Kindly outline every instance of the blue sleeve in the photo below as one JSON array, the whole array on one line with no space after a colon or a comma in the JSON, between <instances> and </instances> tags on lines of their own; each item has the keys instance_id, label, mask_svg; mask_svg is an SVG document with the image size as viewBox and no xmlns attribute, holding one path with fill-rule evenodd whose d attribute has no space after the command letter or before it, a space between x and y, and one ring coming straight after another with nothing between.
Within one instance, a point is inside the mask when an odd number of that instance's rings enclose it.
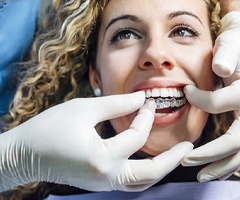
<instances>
[{"instance_id":1,"label":"blue sleeve","mask_svg":"<svg viewBox=\"0 0 240 200\"><path fill-rule=\"evenodd\" d=\"M6 112L8 105L12 98L14 92L14 88L7 83L13 70L14 70L14 66L9 66L14 63L21 61L27 49L32 42L34 36L37 18L40 4L39 0L0 0L0 116Z\"/></svg>"}]
</instances>

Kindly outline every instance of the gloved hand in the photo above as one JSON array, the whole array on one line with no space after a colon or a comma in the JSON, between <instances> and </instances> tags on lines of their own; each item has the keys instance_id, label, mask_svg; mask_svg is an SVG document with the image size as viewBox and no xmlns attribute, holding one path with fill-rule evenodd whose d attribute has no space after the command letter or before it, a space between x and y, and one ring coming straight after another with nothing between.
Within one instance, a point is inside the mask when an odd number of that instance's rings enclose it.
<instances>
[{"instance_id":1,"label":"gloved hand","mask_svg":"<svg viewBox=\"0 0 240 200\"><path fill-rule=\"evenodd\" d=\"M240 119L239 115L240 105L240 33L240 12L231 12L222 19L223 31L218 37L214 48L213 71L223 78L224 83L226 87L215 91L214 92L202 91L193 86L187 86L185 89L185 93L189 102L193 105L211 113L219 113L232 110L235 110L235 120L227 132L219 138L201 147L197 148L188 154L186 156L182 161L182 165L187 166L194 166L212 162L214 162L199 172L198 179L201 182L212 180L217 178L220 179L226 179L240 168Z\"/></svg>"},{"instance_id":2,"label":"gloved hand","mask_svg":"<svg viewBox=\"0 0 240 200\"><path fill-rule=\"evenodd\" d=\"M158 181L180 164L180 161L187 152L193 149L193 145L187 141L177 145L167 152L153 158L138 160L128 160L129 156L136 152L143 146L147 139L153 123L155 102L148 102L143 106L145 100L145 96L144 92L138 92L133 94L112 96L96 98L75 99L49 109L10 131L0 135L0 189L5 190L17 185L20 185L34 181L44 181L75 186L84 189L94 191L122 190L125 191L138 191L149 187ZM109 139L103 139L99 136L94 127L101 121L125 115L133 112L142 106L132 123L129 129Z\"/></svg>"}]
</instances>

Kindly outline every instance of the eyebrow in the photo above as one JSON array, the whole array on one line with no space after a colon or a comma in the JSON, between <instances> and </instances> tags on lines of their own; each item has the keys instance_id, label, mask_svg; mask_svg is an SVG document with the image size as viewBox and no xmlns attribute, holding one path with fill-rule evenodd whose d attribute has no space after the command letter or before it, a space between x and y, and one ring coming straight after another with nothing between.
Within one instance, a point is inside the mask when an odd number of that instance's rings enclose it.
<instances>
[{"instance_id":1,"label":"eyebrow","mask_svg":"<svg viewBox=\"0 0 240 200\"><path fill-rule=\"evenodd\" d=\"M141 19L133 15L121 15L121 16L114 18L109 22L105 30L105 33L109 27L116 22L120 20L130 20L135 22L139 22L138 23L142 21Z\"/></svg>"},{"instance_id":2,"label":"eyebrow","mask_svg":"<svg viewBox=\"0 0 240 200\"><path fill-rule=\"evenodd\" d=\"M132 15L126 14L128 15L122 15L118 17L112 19L108 24L105 30L105 33L109 27L116 22L120 20L132 20L130 21L138 22L138 23L142 21L141 19L133 15ZM191 16L195 18L202 24L201 19L200 21L199 17L192 13L187 11L176 11L178 12L174 12L168 15L167 18L169 20L171 20L176 17L183 15L187 15Z\"/></svg>"},{"instance_id":3,"label":"eyebrow","mask_svg":"<svg viewBox=\"0 0 240 200\"><path fill-rule=\"evenodd\" d=\"M187 11L176 11L178 12L174 12L172 13L167 16L168 20L171 20L176 17L183 15L187 15L191 16L195 18L202 24L202 22L199 17L192 13Z\"/></svg>"}]
</instances>

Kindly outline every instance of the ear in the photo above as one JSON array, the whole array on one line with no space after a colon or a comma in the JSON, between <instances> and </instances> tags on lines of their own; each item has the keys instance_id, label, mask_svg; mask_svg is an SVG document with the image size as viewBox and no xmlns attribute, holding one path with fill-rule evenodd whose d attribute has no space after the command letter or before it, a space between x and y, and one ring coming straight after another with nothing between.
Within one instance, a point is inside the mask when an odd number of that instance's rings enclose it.
<instances>
[{"instance_id":1,"label":"ear","mask_svg":"<svg viewBox=\"0 0 240 200\"><path fill-rule=\"evenodd\" d=\"M93 89L98 88L96 87L101 88L101 80L98 70L92 67L94 66L90 65L89 68L89 78L90 84L92 88Z\"/></svg>"}]
</instances>

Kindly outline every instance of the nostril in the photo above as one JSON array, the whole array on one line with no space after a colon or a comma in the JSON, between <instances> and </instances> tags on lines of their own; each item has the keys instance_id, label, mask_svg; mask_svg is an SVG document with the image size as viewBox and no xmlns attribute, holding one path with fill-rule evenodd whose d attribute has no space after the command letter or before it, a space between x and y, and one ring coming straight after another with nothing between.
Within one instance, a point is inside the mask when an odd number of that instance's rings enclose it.
<instances>
[{"instance_id":1,"label":"nostril","mask_svg":"<svg viewBox=\"0 0 240 200\"><path fill-rule=\"evenodd\" d=\"M164 66L168 68L172 69L173 67L171 63L167 61L166 60L163 64L163 66Z\"/></svg>"},{"instance_id":2,"label":"nostril","mask_svg":"<svg viewBox=\"0 0 240 200\"><path fill-rule=\"evenodd\" d=\"M146 61L144 65L147 67L151 66L153 64L151 62L147 61L147 63Z\"/></svg>"}]
</instances>

